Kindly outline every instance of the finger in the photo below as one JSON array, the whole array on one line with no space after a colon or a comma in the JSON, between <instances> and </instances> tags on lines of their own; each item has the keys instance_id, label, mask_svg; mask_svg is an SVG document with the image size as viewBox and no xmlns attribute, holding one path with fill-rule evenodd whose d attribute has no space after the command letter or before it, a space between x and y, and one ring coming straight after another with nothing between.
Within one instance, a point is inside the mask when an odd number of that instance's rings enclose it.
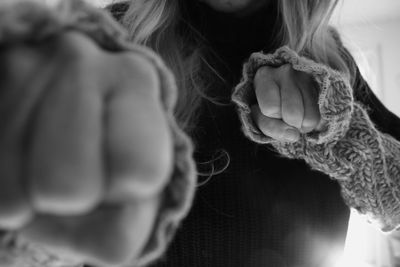
<instances>
[{"instance_id":1,"label":"finger","mask_svg":"<svg viewBox=\"0 0 400 267\"><path fill-rule=\"evenodd\" d=\"M2 65L6 71L3 73L5 78L1 82L0 128L0 229L14 230L21 227L30 221L34 213L27 196L26 191L26 181L23 180L26 175L26 170L25 166L26 160L24 156L26 153L25 147L26 143L27 126L33 108L38 99L41 95L43 87L45 83L39 76L37 72L33 75L32 70L37 68L38 56L30 50L23 47L15 47L15 49L7 51L6 54L1 53ZM30 90L25 90L28 83ZM42 72L45 68L41 68Z\"/></svg>"},{"instance_id":2,"label":"finger","mask_svg":"<svg viewBox=\"0 0 400 267\"><path fill-rule=\"evenodd\" d=\"M278 86L274 80L273 73L275 73L275 69L268 66L264 66L258 70L254 79L255 92L258 104L263 115L273 118L282 118L281 109L281 98L280 91Z\"/></svg>"},{"instance_id":3,"label":"finger","mask_svg":"<svg viewBox=\"0 0 400 267\"><path fill-rule=\"evenodd\" d=\"M151 197L160 192L167 182L172 167L172 142L166 118L159 99L153 96L154 88L159 89L158 77L154 72L153 67L147 68L148 62L141 59L132 64L140 64L140 67L131 65L131 76L119 80L120 88L115 91L107 103L106 120L106 149L108 165L108 199L116 201L134 199L138 197Z\"/></svg>"},{"instance_id":4,"label":"finger","mask_svg":"<svg viewBox=\"0 0 400 267\"><path fill-rule=\"evenodd\" d=\"M67 217L58 217L46 215L37 216L33 223L21 230L21 236L30 241L41 244L58 255L97 266L121 266L138 257L149 238L152 231L157 214L159 202L158 197L137 202L132 202L124 205L102 206L89 214L83 216Z\"/></svg>"},{"instance_id":5,"label":"finger","mask_svg":"<svg viewBox=\"0 0 400 267\"><path fill-rule=\"evenodd\" d=\"M22 142L21 132L16 130L15 128L20 128L17 121L12 125L6 125L10 128L6 129L1 127L2 131L0 141L1 150L0 151L0 229L15 230L26 224L32 218L33 214L32 208L29 204L24 185L22 181L23 172L23 150L21 146Z\"/></svg>"},{"instance_id":6,"label":"finger","mask_svg":"<svg viewBox=\"0 0 400 267\"><path fill-rule=\"evenodd\" d=\"M283 121L289 125L294 127L300 130L302 123L304 114L304 110L302 96L297 86L294 81L293 76L293 71L291 65L285 65L280 68L280 76L279 83L281 94L281 101L282 117Z\"/></svg>"},{"instance_id":7,"label":"finger","mask_svg":"<svg viewBox=\"0 0 400 267\"><path fill-rule=\"evenodd\" d=\"M267 117L262 114L260 109L257 105L253 105L251 109L252 109L252 116L254 121L258 126L261 131L266 135L274 139L279 141L290 142L294 142L298 140L300 136L300 134L298 130L292 127L281 120Z\"/></svg>"},{"instance_id":8,"label":"finger","mask_svg":"<svg viewBox=\"0 0 400 267\"><path fill-rule=\"evenodd\" d=\"M76 69L76 72L63 71L65 75L56 79L51 87L47 87L47 92L37 112L37 118L32 138L29 159L29 170L30 176L29 187L33 204L36 210L56 214L77 214L84 213L93 208L100 200L103 191L102 148L102 130L101 126L102 106L102 100L92 81L83 76L83 70Z\"/></svg>"},{"instance_id":9,"label":"finger","mask_svg":"<svg viewBox=\"0 0 400 267\"><path fill-rule=\"evenodd\" d=\"M318 125L321 119L320 114L318 103L318 92L315 84L312 80L311 76L305 75L298 73L299 79L298 87L301 91L304 109L304 116L301 127L301 131L304 133L308 133L315 129Z\"/></svg>"}]
</instances>

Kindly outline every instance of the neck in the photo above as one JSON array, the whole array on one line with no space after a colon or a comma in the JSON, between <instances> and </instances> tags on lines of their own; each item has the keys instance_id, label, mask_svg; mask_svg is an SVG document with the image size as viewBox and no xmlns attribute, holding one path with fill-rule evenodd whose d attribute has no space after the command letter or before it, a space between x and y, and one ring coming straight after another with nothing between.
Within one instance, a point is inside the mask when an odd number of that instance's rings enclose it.
<instances>
[{"instance_id":1,"label":"neck","mask_svg":"<svg viewBox=\"0 0 400 267\"><path fill-rule=\"evenodd\" d=\"M258 0L260 1L255 1L253 2L249 5L240 10L233 12L232 11L232 15L241 18L250 16L257 12L257 11L261 9L266 8L271 4L271 1L265 0Z\"/></svg>"}]
</instances>

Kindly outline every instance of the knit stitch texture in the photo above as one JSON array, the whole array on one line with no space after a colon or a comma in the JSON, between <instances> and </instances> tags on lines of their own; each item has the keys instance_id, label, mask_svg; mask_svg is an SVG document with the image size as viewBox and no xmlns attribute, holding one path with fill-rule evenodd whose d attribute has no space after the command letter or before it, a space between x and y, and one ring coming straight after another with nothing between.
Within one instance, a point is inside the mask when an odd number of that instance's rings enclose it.
<instances>
[{"instance_id":1,"label":"knit stitch texture","mask_svg":"<svg viewBox=\"0 0 400 267\"><path fill-rule=\"evenodd\" d=\"M339 182L343 198L348 206L355 209L385 232L393 231L400 226L400 142L388 135L378 131L369 117L365 108L353 98L353 90L345 75L328 67L301 56L287 47L280 47L274 54L253 53L244 67L242 80L235 88L232 98L237 107L245 135L252 140L261 144L270 144L280 153L289 158L304 159L313 169L326 173L333 179ZM319 111L326 126L322 131L302 134L300 140L294 143L277 141L263 134L252 120L250 106L256 103L253 85L253 79L259 67L267 65L275 68L285 64L290 64L294 69L311 75L318 86L319 92Z\"/></svg>"},{"instance_id":2,"label":"knit stitch texture","mask_svg":"<svg viewBox=\"0 0 400 267\"><path fill-rule=\"evenodd\" d=\"M68 31L78 31L85 34L107 51L129 51L140 55L152 63L158 72L161 86L160 91L160 100L164 107L166 119L168 120L174 145L174 169L169 182L162 194L161 206L154 229L143 251L138 259L132 259L132 266L143 266L148 264L161 256L174 235L176 229L189 210L193 198L196 181L195 166L192 156L193 149L191 141L185 133L179 128L173 115L173 110L177 100L177 90L174 78L172 74L157 55L148 49L128 42L127 34L106 12L92 7L80 0L61 1L57 7L44 6L40 1L13 1L5 1L0 4L0 45L12 45L19 42L30 43L40 42L53 35ZM0 233L0 266L29 267L46 267L71 266L71 264L80 264L54 254L42 247L28 243L20 238L17 233Z\"/></svg>"}]
</instances>

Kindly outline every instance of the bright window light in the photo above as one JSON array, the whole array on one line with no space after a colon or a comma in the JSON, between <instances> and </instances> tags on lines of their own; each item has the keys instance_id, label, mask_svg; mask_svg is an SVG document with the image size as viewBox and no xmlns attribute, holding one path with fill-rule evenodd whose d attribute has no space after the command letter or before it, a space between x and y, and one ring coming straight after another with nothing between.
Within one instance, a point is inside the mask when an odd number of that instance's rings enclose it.
<instances>
[{"instance_id":1,"label":"bright window light","mask_svg":"<svg viewBox=\"0 0 400 267\"><path fill-rule=\"evenodd\" d=\"M388 237L383 234L367 222L366 219L359 214L354 209L351 212L345 245L343 254L338 257L335 267L390 267L394 266L392 260L391 251L388 239Z\"/></svg>"}]
</instances>

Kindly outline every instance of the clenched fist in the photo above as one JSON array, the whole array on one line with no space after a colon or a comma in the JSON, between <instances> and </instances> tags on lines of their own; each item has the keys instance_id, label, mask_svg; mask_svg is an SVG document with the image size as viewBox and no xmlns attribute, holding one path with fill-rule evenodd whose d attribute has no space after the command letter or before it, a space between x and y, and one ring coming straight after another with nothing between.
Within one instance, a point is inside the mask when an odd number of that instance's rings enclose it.
<instances>
[{"instance_id":1,"label":"clenched fist","mask_svg":"<svg viewBox=\"0 0 400 267\"><path fill-rule=\"evenodd\" d=\"M318 93L316 85L308 74L294 70L289 64L275 68L267 66L260 67L256 73L254 80L255 93L258 105L252 105L252 116L261 131L266 135L279 141L294 142L298 140L301 133L308 133L312 131L321 129L322 123L318 105Z\"/></svg>"},{"instance_id":2,"label":"clenched fist","mask_svg":"<svg viewBox=\"0 0 400 267\"><path fill-rule=\"evenodd\" d=\"M172 170L172 142L166 118L159 99L159 77L154 67L144 58L136 54L127 52L111 53L104 51L88 38L78 32L68 32L36 45L23 44L0 48L0 230L15 230L26 239L83 262L117 265L128 261L139 254L152 230L159 205L160 195Z\"/></svg>"}]
</instances>

